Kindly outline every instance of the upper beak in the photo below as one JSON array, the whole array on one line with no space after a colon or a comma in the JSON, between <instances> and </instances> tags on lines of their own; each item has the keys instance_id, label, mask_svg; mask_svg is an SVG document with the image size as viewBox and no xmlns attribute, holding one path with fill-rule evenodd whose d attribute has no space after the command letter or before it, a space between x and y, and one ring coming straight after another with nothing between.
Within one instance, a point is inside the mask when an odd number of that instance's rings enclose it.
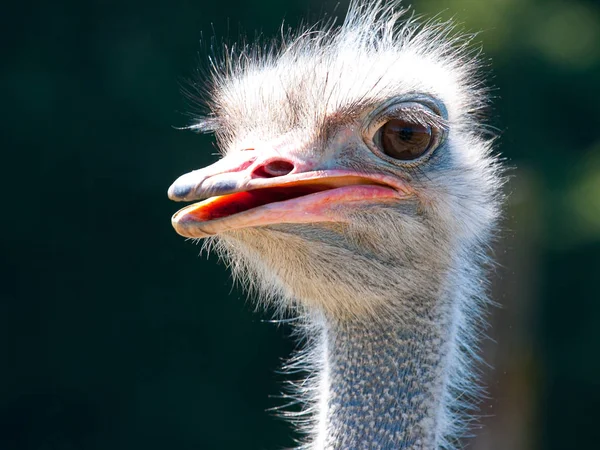
<instances>
[{"instance_id":1,"label":"upper beak","mask_svg":"<svg viewBox=\"0 0 600 450\"><path fill-rule=\"evenodd\" d=\"M202 169L192 171L181 176L171 185L168 191L168 195L171 200L178 201L189 201L202 199L217 195L223 195L229 193L235 192L250 181L252 177L252 171L246 170L251 166L255 166L256 159L254 156L247 158L240 157L243 153L232 156L227 156L215 163Z\"/></svg>"},{"instance_id":2,"label":"upper beak","mask_svg":"<svg viewBox=\"0 0 600 450\"><path fill-rule=\"evenodd\" d=\"M235 229L285 223L339 222L344 220L340 208L340 204L397 200L408 196L411 192L406 184L393 177L379 174L362 174L352 170L339 169L331 170L318 170L301 161L281 157L257 158L253 152L240 152L227 156L211 166L182 175L171 186L168 191L169 198L175 201L206 200L188 206L177 212L172 219L172 225L179 234L186 237L201 238Z\"/></svg>"}]
</instances>

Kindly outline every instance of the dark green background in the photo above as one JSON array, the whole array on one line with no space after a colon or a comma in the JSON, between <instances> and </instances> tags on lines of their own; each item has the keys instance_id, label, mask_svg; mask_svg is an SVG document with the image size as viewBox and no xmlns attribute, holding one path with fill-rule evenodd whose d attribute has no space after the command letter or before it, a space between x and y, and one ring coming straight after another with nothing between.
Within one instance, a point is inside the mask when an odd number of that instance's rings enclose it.
<instances>
[{"instance_id":1,"label":"dark green background","mask_svg":"<svg viewBox=\"0 0 600 450\"><path fill-rule=\"evenodd\" d=\"M237 38L241 30L261 30L268 36L277 34L282 18L292 24L333 12L335 5L314 0L205 2L197 0L57 1L35 1L3 5L0 12L2 129L1 159L2 203L0 266L0 449L56 450L95 449L275 449L294 444L288 424L264 411L283 402L276 397L285 377L273 372L294 347L287 328L266 323L270 315L256 312L240 291L233 289L226 269L213 258L198 257L199 248L173 233L169 217L180 206L168 201L165 190L178 175L215 160L211 137L173 129L187 124L190 108L179 91L207 57L201 37ZM492 398L482 404L485 425L471 449L577 449L597 446L597 425L600 420L600 302L597 279L600 274L600 5L588 0L423 0L413 3L418 12L456 18L469 30L484 30L479 37L490 60L490 83L496 87L491 123L501 131L499 148L514 168L502 241L496 248L501 265L494 275L494 298L502 307L492 310L492 338L484 343L486 359L496 368L483 371Z\"/></svg>"}]
</instances>

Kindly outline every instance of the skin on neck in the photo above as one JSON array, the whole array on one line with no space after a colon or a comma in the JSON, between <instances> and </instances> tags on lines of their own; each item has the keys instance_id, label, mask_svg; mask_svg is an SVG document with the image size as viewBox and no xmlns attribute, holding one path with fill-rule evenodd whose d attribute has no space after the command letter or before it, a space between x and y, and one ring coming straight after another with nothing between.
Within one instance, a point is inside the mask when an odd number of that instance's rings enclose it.
<instances>
[{"instance_id":1,"label":"skin on neck","mask_svg":"<svg viewBox=\"0 0 600 450\"><path fill-rule=\"evenodd\" d=\"M425 317L416 317L410 325L388 319L375 322L357 319L350 321L339 321L332 319L322 319L322 343L317 349L322 360L321 372L318 378L319 404L320 408L317 426L317 435L313 445L315 449L352 449L357 448L382 449L428 449L437 448L441 438L444 391L447 384L447 364L452 326L449 314L439 311L435 320Z\"/></svg>"},{"instance_id":2,"label":"skin on neck","mask_svg":"<svg viewBox=\"0 0 600 450\"><path fill-rule=\"evenodd\" d=\"M378 448L383 449L435 449L439 440L439 419L445 383L445 371L449 325L430 322L420 321L409 328L390 322L371 324L356 322L330 322L325 322L324 342L320 349L324 363L323 372L320 379L321 404L325 411L321 411L315 448L320 449Z\"/></svg>"}]
</instances>

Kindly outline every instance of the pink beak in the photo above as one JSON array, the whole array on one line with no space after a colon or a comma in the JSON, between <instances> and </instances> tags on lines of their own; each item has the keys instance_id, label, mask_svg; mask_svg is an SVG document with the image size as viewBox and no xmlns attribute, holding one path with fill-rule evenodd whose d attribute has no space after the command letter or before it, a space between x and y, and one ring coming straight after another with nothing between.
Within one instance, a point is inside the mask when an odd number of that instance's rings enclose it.
<instances>
[{"instance_id":1,"label":"pink beak","mask_svg":"<svg viewBox=\"0 0 600 450\"><path fill-rule=\"evenodd\" d=\"M341 208L350 204L401 200L412 194L409 186L394 177L380 174L364 174L349 170L313 170L307 163L279 156L258 159L253 152L239 152L234 155L229 155L212 165L181 176L173 183L168 192L169 198L176 201L204 200L181 209L172 217L172 225L180 235L191 238L201 238L237 229L288 223L345 222Z\"/></svg>"}]
</instances>

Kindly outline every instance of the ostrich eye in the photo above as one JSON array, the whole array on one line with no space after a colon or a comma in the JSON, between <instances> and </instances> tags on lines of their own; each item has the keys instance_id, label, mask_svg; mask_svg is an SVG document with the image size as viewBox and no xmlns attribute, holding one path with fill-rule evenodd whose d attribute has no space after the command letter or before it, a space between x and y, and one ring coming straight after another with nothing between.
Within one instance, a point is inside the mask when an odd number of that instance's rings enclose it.
<instances>
[{"instance_id":1,"label":"ostrich eye","mask_svg":"<svg viewBox=\"0 0 600 450\"><path fill-rule=\"evenodd\" d=\"M408 161L417 159L424 154L430 148L433 141L433 134L430 126L417 123L401 119L394 119L389 121L378 130L378 139L381 149L386 155L399 160Z\"/></svg>"}]
</instances>

